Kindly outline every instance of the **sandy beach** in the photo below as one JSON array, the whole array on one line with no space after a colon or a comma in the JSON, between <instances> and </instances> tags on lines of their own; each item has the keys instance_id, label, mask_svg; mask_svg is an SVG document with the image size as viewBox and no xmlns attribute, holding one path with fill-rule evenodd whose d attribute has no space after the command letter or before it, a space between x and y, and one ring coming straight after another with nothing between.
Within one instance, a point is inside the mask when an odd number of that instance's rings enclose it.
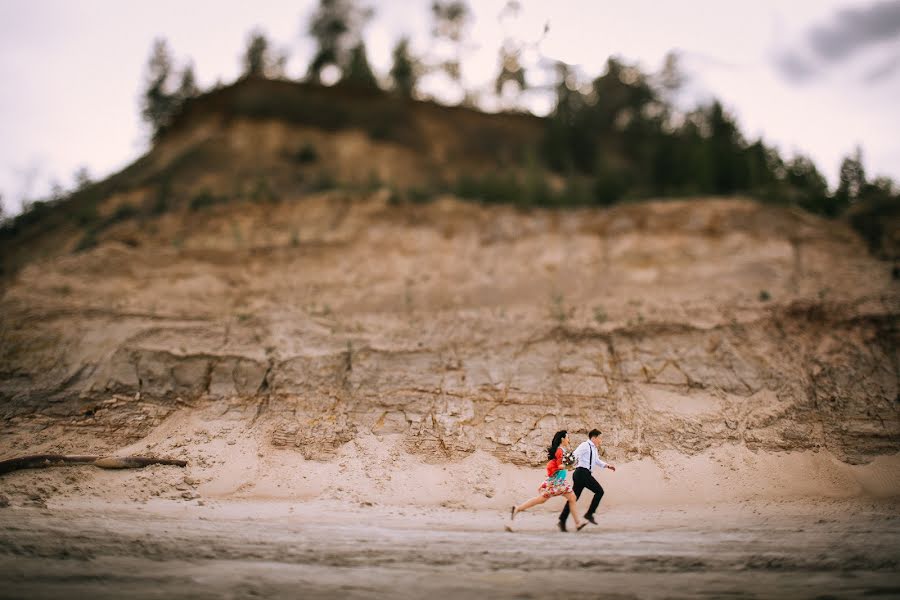
<instances>
[{"instance_id":1,"label":"sandy beach","mask_svg":"<svg viewBox=\"0 0 900 600\"><path fill-rule=\"evenodd\" d=\"M900 596L900 502L897 497L898 457L882 457L866 465L850 466L825 453L755 453L736 446L689 458L673 454L619 464L617 472L596 473L606 490L596 526L561 534L555 527L558 498L508 521L508 507L533 495L541 470L510 465L482 452L458 463L431 465L402 459L400 438L360 436L341 450L333 462L306 460L291 450L256 452L250 432L208 443L224 446L218 461L206 445L179 445L191 436L182 431L176 437L162 432L127 451L163 446L166 455L194 457L185 468L157 465L138 470L110 471L81 466L12 472L0 479L0 598L248 598L395 598L448 597L535 598L557 593L623 598L734 597L746 598L885 597ZM586 491L579 507L591 502Z\"/></svg>"},{"instance_id":2,"label":"sandy beach","mask_svg":"<svg viewBox=\"0 0 900 600\"><path fill-rule=\"evenodd\" d=\"M897 501L845 500L757 502L659 507L617 508L603 511L598 525L567 535L556 531L550 508L517 517L513 533L503 531L506 520L500 511L390 506L318 501L194 501L156 500L139 505L104 502L71 502L64 505L6 507L0 513L0 598L312 598L445 597L536 598L558 593L596 598L644 598L723 597L751 598L900 597L899 553L900 514Z\"/></svg>"}]
</instances>

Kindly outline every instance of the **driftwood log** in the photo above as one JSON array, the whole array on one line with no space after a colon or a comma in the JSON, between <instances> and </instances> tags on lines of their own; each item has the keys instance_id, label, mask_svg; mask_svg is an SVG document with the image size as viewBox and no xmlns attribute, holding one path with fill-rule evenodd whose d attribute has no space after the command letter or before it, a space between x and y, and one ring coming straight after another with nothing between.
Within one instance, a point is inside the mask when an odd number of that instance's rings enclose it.
<instances>
[{"instance_id":1,"label":"driftwood log","mask_svg":"<svg viewBox=\"0 0 900 600\"><path fill-rule=\"evenodd\" d=\"M47 454L26 456L0 461L0 475L16 470L80 464L87 464L106 469L141 468L152 464L172 465L185 468L187 462L182 460L137 456L118 457L108 456L92 456Z\"/></svg>"}]
</instances>

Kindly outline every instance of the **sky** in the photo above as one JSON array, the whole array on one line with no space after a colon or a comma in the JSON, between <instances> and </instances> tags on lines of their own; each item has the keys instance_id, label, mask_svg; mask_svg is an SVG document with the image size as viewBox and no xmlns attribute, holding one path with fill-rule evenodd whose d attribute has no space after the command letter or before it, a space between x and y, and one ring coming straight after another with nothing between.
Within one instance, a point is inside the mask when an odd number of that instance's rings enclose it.
<instances>
[{"instance_id":1,"label":"sky","mask_svg":"<svg viewBox=\"0 0 900 600\"><path fill-rule=\"evenodd\" d=\"M529 84L546 84L550 73L540 66L557 59L574 65L586 80L602 74L608 56L617 56L650 72L659 70L667 52L677 51L688 80L679 100L685 107L717 97L734 116L748 139L760 137L789 157L798 152L811 156L833 186L842 158L860 146L869 176L886 175L900 181L900 0L755 0L685 0L681 2L582 0L521 0L518 13L503 12L507 0L469 0L472 15L463 52L463 77L466 88L489 91L498 70L498 51L505 38L517 39L529 48L524 58ZM19 211L23 199L36 199L49 193L52 183L71 189L75 170L85 166L94 179L104 178L126 166L149 149L148 128L140 121L139 100L153 39L164 36L179 68L191 61L201 87L233 82L241 72L240 59L250 31L257 28L288 54L287 77L301 78L315 49L305 27L319 0L153 0L0 0L0 199L7 214ZM403 35L410 36L414 53L441 52L431 39L430 0L367 0L376 13L364 32L371 63L377 74L387 75L392 45ZM449 103L460 101L460 91L438 75L421 82L423 91ZM533 91L518 101L540 115L553 108L550 94ZM499 104L485 95L485 108L495 111Z\"/></svg>"}]
</instances>

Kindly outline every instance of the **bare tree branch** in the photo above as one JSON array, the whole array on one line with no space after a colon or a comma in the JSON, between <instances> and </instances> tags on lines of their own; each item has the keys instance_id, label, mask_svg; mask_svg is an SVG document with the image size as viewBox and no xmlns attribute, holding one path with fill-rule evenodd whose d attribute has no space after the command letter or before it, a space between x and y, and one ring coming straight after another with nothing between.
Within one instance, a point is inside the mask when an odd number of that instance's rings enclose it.
<instances>
[{"instance_id":1,"label":"bare tree branch","mask_svg":"<svg viewBox=\"0 0 900 600\"><path fill-rule=\"evenodd\" d=\"M41 468L82 464L90 464L99 468L110 469L141 468L154 464L171 465L185 468L187 462L182 460L136 456L121 457L47 454L45 455L31 455L0 461L0 475L10 472L23 469Z\"/></svg>"}]
</instances>

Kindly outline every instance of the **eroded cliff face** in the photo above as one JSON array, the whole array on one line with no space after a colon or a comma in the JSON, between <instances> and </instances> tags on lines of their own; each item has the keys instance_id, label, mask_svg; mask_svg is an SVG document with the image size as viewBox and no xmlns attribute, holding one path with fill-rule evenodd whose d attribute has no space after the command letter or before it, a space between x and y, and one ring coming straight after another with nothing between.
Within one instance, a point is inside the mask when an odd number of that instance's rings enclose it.
<instances>
[{"instance_id":1,"label":"eroded cliff face","mask_svg":"<svg viewBox=\"0 0 900 600\"><path fill-rule=\"evenodd\" d=\"M96 249L32 264L22 271L0 300L0 406L6 455L38 447L51 450L60 432L79 432L95 446L113 448L140 439L180 407L204 404L241 412L249 426L262 430L268 443L322 459L360 433L401 434L406 450L427 461L458 460L480 449L517 464L540 464L543 446L555 430L604 429L608 456L619 461L672 449L689 455L728 444L771 450L823 448L852 464L900 450L897 323L900 293L887 265L868 257L864 246L848 228L804 214L745 201L704 200L626 205L607 210L518 212L506 207L480 207L446 198L421 206L394 206L380 192L365 197L334 192L267 205L232 204L185 215L165 215L149 224L123 223Z\"/></svg>"}]
</instances>

